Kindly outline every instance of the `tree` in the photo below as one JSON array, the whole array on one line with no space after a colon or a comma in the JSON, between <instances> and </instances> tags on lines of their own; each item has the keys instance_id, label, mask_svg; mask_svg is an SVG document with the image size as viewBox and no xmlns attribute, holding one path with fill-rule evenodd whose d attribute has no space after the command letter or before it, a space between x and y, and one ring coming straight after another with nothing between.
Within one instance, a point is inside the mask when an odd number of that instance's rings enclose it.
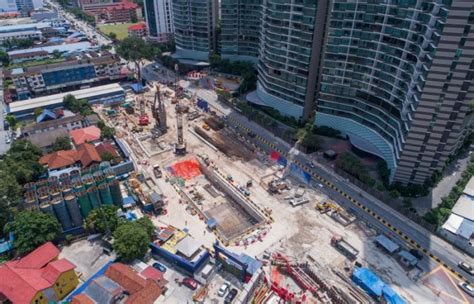
<instances>
[{"instance_id":1,"label":"tree","mask_svg":"<svg viewBox=\"0 0 474 304\"><path fill-rule=\"evenodd\" d=\"M0 227L4 227L7 222L12 216L16 208L21 201L22 197L22 187L18 183L14 175L9 172L5 170L0 170Z\"/></svg>"},{"instance_id":2,"label":"tree","mask_svg":"<svg viewBox=\"0 0 474 304\"><path fill-rule=\"evenodd\" d=\"M53 152L54 151L67 150L71 150L72 148L71 141L70 143L70 138L67 136L59 136L61 137L57 137L52 147Z\"/></svg>"},{"instance_id":3,"label":"tree","mask_svg":"<svg viewBox=\"0 0 474 304\"><path fill-rule=\"evenodd\" d=\"M9 65L10 61L9 57L7 53L8 52L2 51L0 51L0 61L3 66L6 67Z\"/></svg>"},{"instance_id":4,"label":"tree","mask_svg":"<svg viewBox=\"0 0 474 304\"><path fill-rule=\"evenodd\" d=\"M110 152L106 151L100 154L100 156L102 161L106 161L111 162L115 159L114 157Z\"/></svg>"},{"instance_id":5,"label":"tree","mask_svg":"<svg viewBox=\"0 0 474 304\"><path fill-rule=\"evenodd\" d=\"M132 15L131 18L131 23L137 23L138 22L138 18L136 16Z\"/></svg>"},{"instance_id":6,"label":"tree","mask_svg":"<svg viewBox=\"0 0 474 304\"><path fill-rule=\"evenodd\" d=\"M141 69L140 65L142 64L144 60L152 60L155 56L158 49L154 49L151 45L147 43L142 39L138 37L129 37L122 40L118 45L116 49L117 50L117 54L126 60L134 63L137 71L137 76L139 81L141 81Z\"/></svg>"},{"instance_id":7,"label":"tree","mask_svg":"<svg viewBox=\"0 0 474 304\"><path fill-rule=\"evenodd\" d=\"M55 217L51 215L38 211L22 211L15 216L13 221L9 222L5 227L5 233L12 232L14 236L13 245L18 255L22 255L31 251L37 247L49 241L56 239L59 235L61 231L61 226Z\"/></svg>"},{"instance_id":8,"label":"tree","mask_svg":"<svg viewBox=\"0 0 474 304\"><path fill-rule=\"evenodd\" d=\"M112 139L115 134L115 128L107 126L103 126L105 127L101 128L101 139Z\"/></svg>"},{"instance_id":9,"label":"tree","mask_svg":"<svg viewBox=\"0 0 474 304\"><path fill-rule=\"evenodd\" d=\"M53 50L52 54L53 58L58 59L62 57L62 55L60 51L56 49L54 50Z\"/></svg>"},{"instance_id":10,"label":"tree","mask_svg":"<svg viewBox=\"0 0 474 304\"><path fill-rule=\"evenodd\" d=\"M155 231L155 227L151 220L148 217L144 216L136 221L136 223L142 227L145 231L149 237L150 242L151 241L153 237Z\"/></svg>"},{"instance_id":11,"label":"tree","mask_svg":"<svg viewBox=\"0 0 474 304\"><path fill-rule=\"evenodd\" d=\"M109 37L112 41L116 41L117 40L117 36L116 33L112 32L111 31L108 35Z\"/></svg>"},{"instance_id":12,"label":"tree","mask_svg":"<svg viewBox=\"0 0 474 304\"><path fill-rule=\"evenodd\" d=\"M43 111L43 109L41 108L35 108L34 113L35 118L41 115Z\"/></svg>"},{"instance_id":13,"label":"tree","mask_svg":"<svg viewBox=\"0 0 474 304\"><path fill-rule=\"evenodd\" d=\"M92 114L93 112L91 107L87 100L84 99L78 100L72 95L68 94L63 99L63 103L65 108L75 113L79 113L84 116L86 116Z\"/></svg>"},{"instance_id":14,"label":"tree","mask_svg":"<svg viewBox=\"0 0 474 304\"><path fill-rule=\"evenodd\" d=\"M84 225L85 229L91 232L104 233L108 231L112 233L116 230L120 222L123 221L117 214L118 207L113 205L103 205L100 207L92 210L87 217Z\"/></svg>"},{"instance_id":15,"label":"tree","mask_svg":"<svg viewBox=\"0 0 474 304\"><path fill-rule=\"evenodd\" d=\"M11 129L14 130L16 129L17 121L16 117L14 115L10 114L9 114L7 115L6 115L5 119L8 123Z\"/></svg>"},{"instance_id":16,"label":"tree","mask_svg":"<svg viewBox=\"0 0 474 304\"><path fill-rule=\"evenodd\" d=\"M38 163L39 158L43 155L40 149L27 140L15 140L12 144L9 150L5 156L3 162L0 163L0 169L10 173L15 176L16 179L19 184L23 184L28 182L35 181L45 173L46 169Z\"/></svg>"},{"instance_id":17,"label":"tree","mask_svg":"<svg viewBox=\"0 0 474 304\"><path fill-rule=\"evenodd\" d=\"M150 240L145 229L139 224L135 222L130 222L120 225L113 234L114 238L113 247L115 251L120 258L126 262L130 262L137 258L142 257L147 251Z\"/></svg>"}]
</instances>

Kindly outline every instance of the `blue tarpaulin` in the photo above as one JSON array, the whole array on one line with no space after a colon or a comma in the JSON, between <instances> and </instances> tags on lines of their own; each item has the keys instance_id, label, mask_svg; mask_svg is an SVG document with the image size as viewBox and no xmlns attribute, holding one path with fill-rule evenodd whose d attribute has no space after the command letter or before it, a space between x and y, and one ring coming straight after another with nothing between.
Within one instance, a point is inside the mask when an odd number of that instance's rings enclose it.
<instances>
[{"instance_id":1,"label":"blue tarpaulin","mask_svg":"<svg viewBox=\"0 0 474 304\"><path fill-rule=\"evenodd\" d=\"M385 285L383 281L367 268L355 268L352 274L352 279L355 283L361 287L370 295L377 298L382 295L382 291Z\"/></svg>"},{"instance_id":2,"label":"blue tarpaulin","mask_svg":"<svg viewBox=\"0 0 474 304\"><path fill-rule=\"evenodd\" d=\"M143 91L143 89L144 89L142 84L138 83L135 83L131 85L132 90L136 93L139 93Z\"/></svg>"},{"instance_id":3,"label":"blue tarpaulin","mask_svg":"<svg viewBox=\"0 0 474 304\"><path fill-rule=\"evenodd\" d=\"M216 227L217 223L215 219L213 218L209 218L207 222L207 225L209 229L212 229Z\"/></svg>"},{"instance_id":4,"label":"blue tarpaulin","mask_svg":"<svg viewBox=\"0 0 474 304\"><path fill-rule=\"evenodd\" d=\"M205 112L208 112L209 110L208 102L200 98L197 99L197 104L198 108L199 108Z\"/></svg>"},{"instance_id":5,"label":"blue tarpaulin","mask_svg":"<svg viewBox=\"0 0 474 304\"><path fill-rule=\"evenodd\" d=\"M391 288L387 285L376 275L367 268L355 268L352 274L352 280L363 289L371 296L378 299L383 296L387 303L392 304L406 304L406 301L400 296Z\"/></svg>"},{"instance_id":6,"label":"blue tarpaulin","mask_svg":"<svg viewBox=\"0 0 474 304\"><path fill-rule=\"evenodd\" d=\"M301 168L294 163L291 163L290 166L290 171L292 175L293 176L299 179L303 182L307 184L309 184L311 180L311 175L306 172Z\"/></svg>"}]
</instances>

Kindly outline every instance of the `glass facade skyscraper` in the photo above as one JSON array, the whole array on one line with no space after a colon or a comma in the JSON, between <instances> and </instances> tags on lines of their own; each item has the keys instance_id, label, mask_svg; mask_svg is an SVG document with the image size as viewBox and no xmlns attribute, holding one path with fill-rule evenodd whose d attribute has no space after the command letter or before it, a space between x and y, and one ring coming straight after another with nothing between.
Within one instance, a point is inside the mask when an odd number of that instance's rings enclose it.
<instances>
[{"instance_id":1,"label":"glass facade skyscraper","mask_svg":"<svg viewBox=\"0 0 474 304\"><path fill-rule=\"evenodd\" d=\"M216 49L216 29L218 13L218 5L217 0L173 0L172 2L174 27L175 31L176 56L183 59L202 60L207 61L210 53Z\"/></svg>"},{"instance_id":2,"label":"glass facade skyscraper","mask_svg":"<svg viewBox=\"0 0 474 304\"><path fill-rule=\"evenodd\" d=\"M260 53L258 68L258 81L256 95L259 103L276 108L283 114L298 117L304 116L305 103L312 107L314 103L318 73L321 47L323 43L323 35L325 26L326 14L328 0L296 0L292 1L272 0L263 0L262 7L262 19Z\"/></svg>"},{"instance_id":3,"label":"glass facade skyscraper","mask_svg":"<svg viewBox=\"0 0 474 304\"><path fill-rule=\"evenodd\" d=\"M221 47L221 57L233 60L243 60L257 63L259 51L260 39L262 0L221 0L221 14L220 18L221 22L221 33L220 37Z\"/></svg>"},{"instance_id":4,"label":"glass facade skyscraper","mask_svg":"<svg viewBox=\"0 0 474 304\"><path fill-rule=\"evenodd\" d=\"M386 0L382 1L362 0L333 0L328 18L329 22L315 123L335 128L348 135L353 145L361 149L379 156L385 160L391 170L391 180L406 183L422 183L436 170L441 170L450 154L456 150L463 135L468 103L474 97L472 84L474 41L474 32L471 28L474 20L472 0Z\"/></svg>"}]
</instances>

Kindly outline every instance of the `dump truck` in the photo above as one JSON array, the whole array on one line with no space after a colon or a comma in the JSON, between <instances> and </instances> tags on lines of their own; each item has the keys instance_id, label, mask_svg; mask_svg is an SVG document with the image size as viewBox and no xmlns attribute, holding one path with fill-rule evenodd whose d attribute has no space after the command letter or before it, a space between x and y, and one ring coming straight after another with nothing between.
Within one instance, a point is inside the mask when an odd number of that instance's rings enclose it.
<instances>
[{"instance_id":1,"label":"dump truck","mask_svg":"<svg viewBox=\"0 0 474 304\"><path fill-rule=\"evenodd\" d=\"M160 165L154 165L153 168L153 172L155 177L157 178L161 178L162 176L162 172L159 166Z\"/></svg>"},{"instance_id":2,"label":"dump truck","mask_svg":"<svg viewBox=\"0 0 474 304\"><path fill-rule=\"evenodd\" d=\"M359 251L343 239L343 237L341 236L336 235L331 238L331 245L332 245L348 258L349 260L354 261L359 253Z\"/></svg>"}]
</instances>

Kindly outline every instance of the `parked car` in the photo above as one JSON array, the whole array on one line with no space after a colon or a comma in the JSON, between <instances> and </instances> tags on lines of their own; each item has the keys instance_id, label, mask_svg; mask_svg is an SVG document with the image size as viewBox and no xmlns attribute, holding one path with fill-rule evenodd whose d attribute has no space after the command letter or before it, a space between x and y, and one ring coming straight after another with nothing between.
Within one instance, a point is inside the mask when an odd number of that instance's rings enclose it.
<instances>
[{"instance_id":1,"label":"parked car","mask_svg":"<svg viewBox=\"0 0 474 304\"><path fill-rule=\"evenodd\" d=\"M187 277L182 280L182 284L183 284L187 287L193 290L196 290L198 286L198 284L194 279Z\"/></svg>"},{"instance_id":2,"label":"parked car","mask_svg":"<svg viewBox=\"0 0 474 304\"><path fill-rule=\"evenodd\" d=\"M314 162L307 162L306 165L311 168L313 169L317 167L312 163Z\"/></svg>"},{"instance_id":3,"label":"parked car","mask_svg":"<svg viewBox=\"0 0 474 304\"><path fill-rule=\"evenodd\" d=\"M237 289L234 288L230 290L230 291L225 298L224 303L229 304L227 303L232 303L232 302L235 298L238 292Z\"/></svg>"},{"instance_id":4,"label":"parked car","mask_svg":"<svg viewBox=\"0 0 474 304\"><path fill-rule=\"evenodd\" d=\"M223 297L227 292L230 287L230 283L226 282L219 288L218 292L218 296Z\"/></svg>"},{"instance_id":5,"label":"parked car","mask_svg":"<svg viewBox=\"0 0 474 304\"><path fill-rule=\"evenodd\" d=\"M458 264L459 267L468 273L472 276L474 276L474 267L472 265L465 261L460 261Z\"/></svg>"},{"instance_id":6,"label":"parked car","mask_svg":"<svg viewBox=\"0 0 474 304\"><path fill-rule=\"evenodd\" d=\"M163 272L163 273L167 271L165 270L167 270L165 266L160 263L156 262L153 265L153 267L161 272Z\"/></svg>"},{"instance_id":7,"label":"parked car","mask_svg":"<svg viewBox=\"0 0 474 304\"><path fill-rule=\"evenodd\" d=\"M419 260L422 260L423 258L423 254L419 251L415 249L411 249L409 250L410 254L411 254Z\"/></svg>"},{"instance_id":8,"label":"parked car","mask_svg":"<svg viewBox=\"0 0 474 304\"><path fill-rule=\"evenodd\" d=\"M461 282L459 285L459 286L463 291L469 295L469 296L474 297L474 287L472 287L469 283L465 282Z\"/></svg>"}]
</instances>

